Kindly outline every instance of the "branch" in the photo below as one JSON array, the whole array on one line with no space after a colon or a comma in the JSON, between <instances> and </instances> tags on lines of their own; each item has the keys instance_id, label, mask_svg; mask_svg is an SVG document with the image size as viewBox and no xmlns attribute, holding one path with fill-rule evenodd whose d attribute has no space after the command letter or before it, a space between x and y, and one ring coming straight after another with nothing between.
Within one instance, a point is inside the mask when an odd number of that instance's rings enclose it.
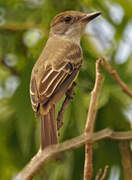
<instances>
[{"instance_id":1,"label":"branch","mask_svg":"<svg viewBox=\"0 0 132 180\"><path fill-rule=\"evenodd\" d=\"M127 180L131 180L132 176L132 158L129 145L129 142L125 141L126 142L120 142L120 150L122 161L123 168L124 172L124 179Z\"/></svg>"},{"instance_id":2,"label":"branch","mask_svg":"<svg viewBox=\"0 0 132 180\"><path fill-rule=\"evenodd\" d=\"M103 175L102 176L100 180L105 180L106 176L107 178L109 166L107 164L104 169Z\"/></svg>"},{"instance_id":3,"label":"branch","mask_svg":"<svg viewBox=\"0 0 132 180\"><path fill-rule=\"evenodd\" d=\"M102 58L99 59L101 59L101 63L104 68L111 74L120 86L122 89L122 91L132 98L132 91L128 89L127 85L123 82L117 73L115 69L114 71L110 66L111 65L108 65L106 61Z\"/></svg>"},{"instance_id":4,"label":"branch","mask_svg":"<svg viewBox=\"0 0 132 180\"><path fill-rule=\"evenodd\" d=\"M96 79L93 91L92 90L90 104L88 113L87 118L85 130L85 134L91 133L92 135L93 131L96 117L98 107L98 103L101 90L103 80L102 76L100 72L99 66L101 62L101 59L98 59L96 63ZM84 180L91 180L92 178L93 169L92 162L92 153L93 155L92 148L92 141L88 143L87 143L85 147L85 156L84 173Z\"/></svg>"},{"instance_id":5,"label":"branch","mask_svg":"<svg viewBox=\"0 0 132 180\"><path fill-rule=\"evenodd\" d=\"M95 180L100 180L100 178L102 174L102 169L100 168L97 173L96 178L95 176Z\"/></svg>"},{"instance_id":6,"label":"branch","mask_svg":"<svg viewBox=\"0 0 132 180\"><path fill-rule=\"evenodd\" d=\"M101 168L100 168L95 178L95 180L105 180L106 176L107 177L109 166L107 164L104 169L104 171L103 173Z\"/></svg>"},{"instance_id":7,"label":"branch","mask_svg":"<svg viewBox=\"0 0 132 180\"><path fill-rule=\"evenodd\" d=\"M25 167L14 179L15 180L31 180L44 164L46 162L49 160L54 156L59 153L62 152L75 148L77 148L87 143L86 147L90 147L88 145L89 142L90 144L91 151L92 152L92 142L107 138L118 140L127 140L132 139L132 131L124 132L115 132L109 129L105 129L101 131L94 133L93 132L94 125L97 112L97 108L98 102L99 97L102 84L102 76L100 73L99 68L100 62L103 66L104 63L101 58L97 61L96 66L96 80L95 84L94 89L92 92L91 99L88 116L87 118L86 129L85 134L82 134L82 135L67 141L60 144L50 146L43 150L38 152ZM127 92L129 92L128 95L132 93L127 90L127 88L125 84L125 90L122 91ZM117 81L122 88L122 83L119 83L120 81L122 82L119 77ZM89 158L88 154L86 152L86 157ZM85 173L87 169L88 166L85 167ZM85 161L86 166L88 162L89 161ZM92 165L92 158L91 159L90 160ZM91 158L92 156L92 153L90 155ZM92 175L92 170L91 172L91 177ZM106 174L108 173L104 173L104 175ZM115 76L118 77L118 75Z\"/></svg>"},{"instance_id":8,"label":"branch","mask_svg":"<svg viewBox=\"0 0 132 180\"><path fill-rule=\"evenodd\" d=\"M34 176L40 169L44 164L46 162L52 158L52 157L61 152L63 152L74 148L74 149L79 147L83 145L88 142L92 142L108 138L116 140L128 140L132 139L132 131L122 132L114 132L113 130L109 129L105 129L103 130L102 130L92 134L91 133L87 134L87 136L84 134L82 134L82 135L72 139L56 145L52 145L48 147L42 151L39 151L31 160L25 167L14 179L15 180L31 180Z\"/></svg>"}]
</instances>

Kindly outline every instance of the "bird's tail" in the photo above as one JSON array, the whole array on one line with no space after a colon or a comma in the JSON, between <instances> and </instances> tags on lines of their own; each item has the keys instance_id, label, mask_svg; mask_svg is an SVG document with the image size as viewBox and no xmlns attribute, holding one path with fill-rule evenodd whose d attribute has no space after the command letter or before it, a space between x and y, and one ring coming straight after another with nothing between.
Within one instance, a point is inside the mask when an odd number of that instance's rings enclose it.
<instances>
[{"instance_id":1,"label":"bird's tail","mask_svg":"<svg viewBox=\"0 0 132 180\"><path fill-rule=\"evenodd\" d=\"M58 142L57 132L57 128L55 116L55 105L53 105L50 109L48 113L43 115L41 115L41 148L43 149L49 145L53 144L57 144Z\"/></svg>"}]
</instances>

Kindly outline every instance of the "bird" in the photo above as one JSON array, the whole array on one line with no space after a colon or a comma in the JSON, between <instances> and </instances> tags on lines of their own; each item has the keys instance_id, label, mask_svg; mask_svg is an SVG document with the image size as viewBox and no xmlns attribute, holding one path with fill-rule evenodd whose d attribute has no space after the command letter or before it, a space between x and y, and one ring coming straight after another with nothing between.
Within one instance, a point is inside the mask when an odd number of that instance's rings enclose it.
<instances>
[{"instance_id":1,"label":"bird","mask_svg":"<svg viewBox=\"0 0 132 180\"><path fill-rule=\"evenodd\" d=\"M57 125L55 115L55 106L60 100L67 92L75 81L79 73L80 69L82 65L83 58L83 54L82 49L80 43L81 35L82 35L87 24L102 13L99 11L87 14L83 12L77 11L66 11L56 15L51 22L50 27L49 37L43 50L35 64L33 68L31 73L30 88L30 96L32 107L36 115L37 120L40 113L41 119L41 150L45 149L49 145L57 144L58 142Z\"/></svg>"}]
</instances>

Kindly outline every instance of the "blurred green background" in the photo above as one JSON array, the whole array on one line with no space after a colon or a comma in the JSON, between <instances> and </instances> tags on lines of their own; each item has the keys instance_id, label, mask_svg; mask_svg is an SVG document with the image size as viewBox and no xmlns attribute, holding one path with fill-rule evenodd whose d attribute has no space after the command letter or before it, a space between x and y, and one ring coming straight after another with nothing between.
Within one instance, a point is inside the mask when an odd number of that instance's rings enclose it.
<instances>
[{"instance_id":1,"label":"blurred green background","mask_svg":"<svg viewBox=\"0 0 132 180\"><path fill-rule=\"evenodd\" d=\"M56 0L0 0L0 180L7 180L12 179L20 171L39 149L40 139L40 121L36 122L33 111L31 107L29 95L29 84L32 67L39 56L47 40L51 19L58 13L67 10L78 10L86 12L102 11L103 15L92 22L87 26L81 42L84 55L84 60L82 68L77 81L76 94L68 109L65 114L64 125L61 130L59 138L61 142L81 134L84 130L85 124L90 98L90 93L93 88L95 79L95 62L100 55L107 57L108 62L116 69L122 79L123 79L130 89L132 89L132 1L128 0ZM104 84L101 94L95 130L98 130L109 127L115 130L125 131L131 129L132 115L132 100L122 92L120 88L111 76L102 68L102 72L104 75ZM83 180L84 147L76 150L62 153L61 160L56 162L52 161L46 164L45 168L38 173L34 179L38 180L42 179L49 180ZM110 165L108 180L123 180L124 178L119 146L119 141L104 140L99 142L94 143L94 176L96 175L99 168L104 168L105 165ZM57 105L59 110L61 104Z\"/></svg>"}]
</instances>

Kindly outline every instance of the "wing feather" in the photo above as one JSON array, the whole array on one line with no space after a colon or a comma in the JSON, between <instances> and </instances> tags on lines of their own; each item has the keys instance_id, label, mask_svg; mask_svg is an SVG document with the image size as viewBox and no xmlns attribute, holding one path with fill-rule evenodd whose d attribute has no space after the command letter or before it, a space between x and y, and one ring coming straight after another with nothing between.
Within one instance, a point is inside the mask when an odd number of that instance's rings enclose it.
<instances>
[{"instance_id":1,"label":"wing feather","mask_svg":"<svg viewBox=\"0 0 132 180\"><path fill-rule=\"evenodd\" d=\"M46 78L43 77L40 82L39 91L40 96L42 99L42 96L49 97L50 97L50 96L54 91L56 88L60 83L61 82L63 82L66 77L73 71L73 68L71 64L69 63L68 62L65 66L64 68L63 66L63 70L59 70L57 71L52 69L51 72L50 70L48 75L46 75Z\"/></svg>"},{"instance_id":2,"label":"wing feather","mask_svg":"<svg viewBox=\"0 0 132 180\"><path fill-rule=\"evenodd\" d=\"M51 95L54 91L58 85L63 79L66 75L67 74L63 71L62 70L59 74L58 72L58 75L50 85L49 88L48 88L46 93L44 94L48 97L51 96Z\"/></svg>"},{"instance_id":3,"label":"wing feather","mask_svg":"<svg viewBox=\"0 0 132 180\"><path fill-rule=\"evenodd\" d=\"M30 95L32 106L32 108L35 110L33 111L37 111L38 103L38 95L36 83L35 78L33 78L32 80L31 78L30 85Z\"/></svg>"},{"instance_id":4,"label":"wing feather","mask_svg":"<svg viewBox=\"0 0 132 180\"><path fill-rule=\"evenodd\" d=\"M56 71L51 70L50 73L45 77L47 78L42 78L41 81L39 88L39 91L40 95L43 95L50 86L54 81L57 77L58 76L58 72Z\"/></svg>"},{"instance_id":5,"label":"wing feather","mask_svg":"<svg viewBox=\"0 0 132 180\"><path fill-rule=\"evenodd\" d=\"M54 59L49 61L45 61L43 65L42 74L40 71L39 76L38 76L33 73L34 77L37 76L37 80L35 83L35 78L31 80L30 89L30 93L32 105L35 112L39 104L43 104L50 103L50 99L56 99L56 97L62 97L65 93L69 86L71 84L78 72L82 63L82 53L81 49L77 44L71 43L71 45L64 48L63 47L57 50L57 54L54 54L56 55L50 58ZM34 68L34 72L38 68L37 65L35 70ZM63 90L60 93L59 90ZM55 95L56 91L58 95Z\"/></svg>"}]
</instances>

